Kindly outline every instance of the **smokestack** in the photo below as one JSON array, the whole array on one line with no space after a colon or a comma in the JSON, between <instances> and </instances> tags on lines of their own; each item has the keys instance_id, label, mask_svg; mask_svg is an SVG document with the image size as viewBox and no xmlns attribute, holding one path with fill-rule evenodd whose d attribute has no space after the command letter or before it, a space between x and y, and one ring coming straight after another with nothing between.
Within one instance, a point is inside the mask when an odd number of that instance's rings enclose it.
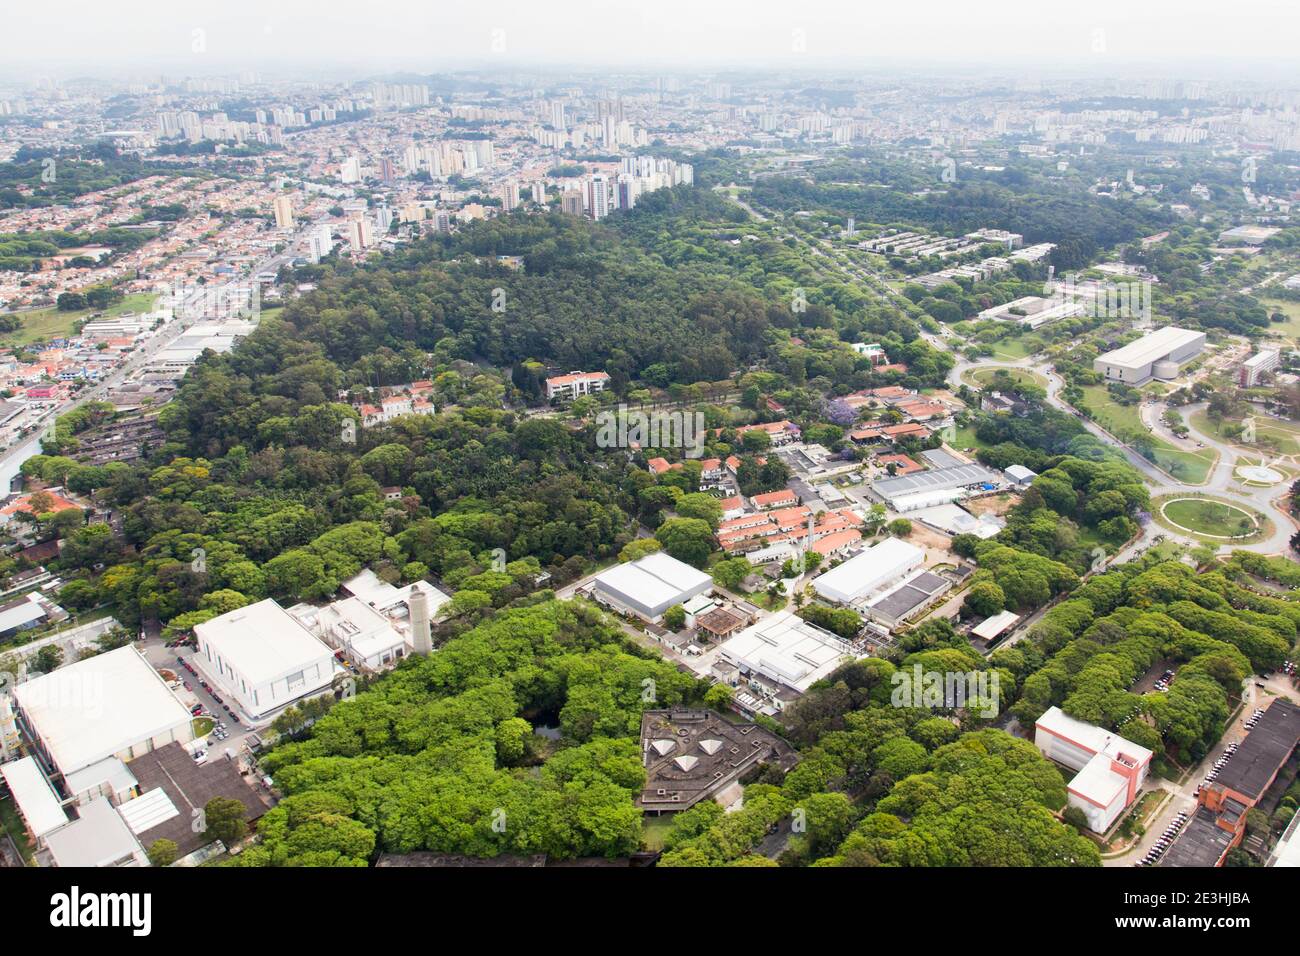
<instances>
[{"instance_id":1,"label":"smokestack","mask_svg":"<svg viewBox=\"0 0 1300 956\"><path fill-rule=\"evenodd\" d=\"M413 647L413 653L421 655L428 655L432 650L428 601L428 595L423 591L413 586L411 596L408 605Z\"/></svg>"}]
</instances>

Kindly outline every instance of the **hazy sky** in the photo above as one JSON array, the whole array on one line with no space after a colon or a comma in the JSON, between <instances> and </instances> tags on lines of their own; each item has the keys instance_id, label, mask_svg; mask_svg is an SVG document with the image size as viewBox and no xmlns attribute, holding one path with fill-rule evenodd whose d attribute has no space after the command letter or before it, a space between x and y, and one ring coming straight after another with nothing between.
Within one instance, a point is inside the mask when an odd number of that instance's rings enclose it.
<instances>
[{"instance_id":1,"label":"hazy sky","mask_svg":"<svg viewBox=\"0 0 1300 956\"><path fill-rule=\"evenodd\" d=\"M764 65L780 68L847 66L861 69L892 60L980 63L1013 73L1022 65L1057 65L1105 70L1139 62L1272 60L1300 58L1300 0L816 0L319 0L122 0L108 4L100 0L4 0L0 61L9 72L64 75L71 72L167 70L198 74L240 66L266 70L332 64L349 72L401 67L432 71L483 63L514 67L542 64L616 67Z\"/></svg>"}]
</instances>

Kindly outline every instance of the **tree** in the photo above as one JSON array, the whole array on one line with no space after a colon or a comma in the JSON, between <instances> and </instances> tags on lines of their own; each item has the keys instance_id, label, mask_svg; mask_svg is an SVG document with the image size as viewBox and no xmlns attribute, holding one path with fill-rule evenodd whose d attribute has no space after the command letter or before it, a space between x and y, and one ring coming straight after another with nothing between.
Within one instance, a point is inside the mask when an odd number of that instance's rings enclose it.
<instances>
[{"instance_id":1,"label":"tree","mask_svg":"<svg viewBox=\"0 0 1300 956\"><path fill-rule=\"evenodd\" d=\"M1006 598L1002 588L994 581L988 580L974 583L966 594L964 605L974 616L983 617L988 617L998 613L1005 609Z\"/></svg>"},{"instance_id":2,"label":"tree","mask_svg":"<svg viewBox=\"0 0 1300 956\"><path fill-rule=\"evenodd\" d=\"M178 847L175 842L165 838L159 838L150 845L147 851L147 855L151 864L156 867L168 867L178 858Z\"/></svg>"},{"instance_id":3,"label":"tree","mask_svg":"<svg viewBox=\"0 0 1300 956\"><path fill-rule=\"evenodd\" d=\"M1063 821L1074 828L1078 832L1082 834L1090 829L1086 815L1079 807L1071 805L1066 807L1062 815Z\"/></svg>"},{"instance_id":4,"label":"tree","mask_svg":"<svg viewBox=\"0 0 1300 956\"><path fill-rule=\"evenodd\" d=\"M665 611L662 619L665 627L669 630L675 632L680 630L685 626L686 613L683 607L679 604L672 606Z\"/></svg>"},{"instance_id":5,"label":"tree","mask_svg":"<svg viewBox=\"0 0 1300 956\"><path fill-rule=\"evenodd\" d=\"M623 562L635 561L646 555L660 550L662 546L659 541L654 538L638 538L624 546L619 553L619 560Z\"/></svg>"},{"instance_id":6,"label":"tree","mask_svg":"<svg viewBox=\"0 0 1300 956\"><path fill-rule=\"evenodd\" d=\"M912 531L912 524L910 520L903 518L899 518L890 522L887 526L887 530L890 535L897 537L906 537L910 535Z\"/></svg>"},{"instance_id":7,"label":"tree","mask_svg":"<svg viewBox=\"0 0 1300 956\"><path fill-rule=\"evenodd\" d=\"M247 825L245 821L246 809L243 803L236 799L217 796L209 800L204 807L204 818L206 825L203 838L211 842L219 840L229 848L240 841L247 834Z\"/></svg>"},{"instance_id":8,"label":"tree","mask_svg":"<svg viewBox=\"0 0 1300 956\"><path fill-rule=\"evenodd\" d=\"M720 712L724 712L730 709L734 698L734 690L728 684L716 683L709 687L704 696L703 701L706 707Z\"/></svg>"},{"instance_id":9,"label":"tree","mask_svg":"<svg viewBox=\"0 0 1300 956\"><path fill-rule=\"evenodd\" d=\"M666 520L656 531L655 536L669 555L696 567L703 567L714 546L714 540L712 530L706 521L696 518L685 518L679 517Z\"/></svg>"},{"instance_id":10,"label":"tree","mask_svg":"<svg viewBox=\"0 0 1300 956\"><path fill-rule=\"evenodd\" d=\"M707 522L711 530L716 530L722 518L722 508L718 499L706 493L693 493L684 495L676 501L675 509L678 515L685 518L696 518Z\"/></svg>"},{"instance_id":11,"label":"tree","mask_svg":"<svg viewBox=\"0 0 1300 956\"><path fill-rule=\"evenodd\" d=\"M529 722L519 717L511 717L496 726L496 751L498 763L504 766L515 766L521 763L528 754L528 744L533 735L533 729Z\"/></svg>"},{"instance_id":12,"label":"tree","mask_svg":"<svg viewBox=\"0 0 1300 956\"><path fill-rule=\"evenodd\" d=\"M37 673L48 673L58 668L63 662L64 654L61 648L53 644L40 648L34 656L29 659L29 669Z\"/></svg>"},{"instance_id":13,"label":"tree","mask_svg":"<svg viewBox=\"0 0 1300 956\"><path fill-rule=\"evenodd\" d=\"M753 573L754 567L745 557L737 557L719 561L713 566L712 577L719 586L731 591L739 591L742 587L744 581Z\"/></svg>"}]
</instances>

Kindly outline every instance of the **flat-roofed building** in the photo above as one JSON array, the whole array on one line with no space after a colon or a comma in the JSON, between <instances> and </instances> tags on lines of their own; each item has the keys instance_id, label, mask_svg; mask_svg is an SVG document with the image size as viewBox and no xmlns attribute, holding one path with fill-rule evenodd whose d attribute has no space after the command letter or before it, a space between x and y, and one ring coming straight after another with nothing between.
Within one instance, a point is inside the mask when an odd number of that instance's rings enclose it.
<instances>
[{"instance_id":1,"label":"flat-roofed building","mask_svg":"<svg viewBox=\"0 0 1300 956\"><path fill-rule=\"evenodd\" d=\"M1078 772L1067 785L1068 803L1081 809L1087 819L1089 828L1098 833L1106 832L1135 798L1147 776L1153 752L1112 732L1069 716L1053 705L1035 723L1035 744L1046 757Z\"/></svg>"},{"instance_id":2,"label":"flat-roofed building","mask_svg":"<svg viewBox=\"0 0 1300 956\"><path fill-rule=\"evenodd\" d=\"M13 692L18 719L34 750L53 772L66 777L113 756L125 761L172 742L184 744L193 740L192 716L151 665L133 647L127 646L90 657L16 685Z\"/></svg>"},{"instance_id":3,"label":"flat-roofed building","mask_svg":"<svg viewBox=\"0 0 1300 956\"><path fill-rule=\"evenodd\" d=\"M1259 383L1261 376L1277 369L1280 363L1280 351L1276 349L1264 349L1252 355L1243 362L1239 370L1239 385L1244 388L1252 387Z\"/></svg>"},{"instance_id":4,"label":"flat-roofed building","mask_svg":"<svg viewBox=\"0 0 1300 956\"><path fill-rule=\"evenodd\" d=\"M944 468L940 468L874 481L871 485L871 493L896 511L914 510L921 507L930 507L960 498L968 491L988 486L992 490L1000 481L999 475L984 466L976 464L964 464Z\"/></svg>"},{"instance_id":5,"label":"flat-roofed building","mask_svg":"<svg viewBox=\"0 0 1300 956\"><path fill-rule=\"evenodd\" d=\"M797 762L797 754L783 740L754 724L735 724L708 710L681 710L644 711L642 718L641 744L646 772L646 784L635 802L644 812L658 814L683 810L717 793L760 762L774 762L788 770Z\"/></svg>"},{"instance_id":6,"label":"flat-roofed building","mask_svg":"<svg viewBox=\"0 0 1300 956\"><path fill-rule=\"evenodd\" d=\"M1285 698L1275 698L1266 708L1235 752L1223 764L1215 780L1206 783L1199 790L1197 812L1161 860L1160 866L1221 866L1228 852L1240 844L1245 836L1247 813L1259 804L1292 758L1300 739L1300 708Z\"/></svg>"},{"instance_id":7,"label":"flat-roofed building","mask_svg":"<svg viewBox=\"0 0 1300 956\"><path fill-rule=\"evenodd\" d=\"M843 663L858 656L854 645L790 612L782 612L752 625L720 645L714 674L733 687L750 689L762 704L744 708L756 713L775 714L808 690L814 682L827 676ZM741 696L737 695L737 702L744 706Z\"/></svg>"},{"instance_id":8,"label":"flat-roofed building","mask_svg":"<svg viewBox=\"0 0 1300 956\"><path fill-rule=\"evenodd\" d=\"M107 799L99 798L81 807L78 818L48 835L46 845L52 862L58 867L71 868L132 867L149 865L143 848L123 818Z\"/></svg>"},{"instance_id":9,"label":"flat-roofed building","mask_svg":"<svg viewBox=\"0 0 1300 956\"><path fill-rule=\"evenodd\" d=\"M870 619L888 627L893 627L911 618L952 587L952 582L938 574L923 570L910 576L898 584L888 589L867 603L865 610Z\"/></svg>"},{"instance_id":10,"label":"flat-roofed building","mask_svg":"<svg viewBox=\"0 0 1300 956\"><path fill-rule=\"evenodd\" d=\"M713 584L710 576L662 552L654 552L632 562L618 565L597 575L592 586L592 598L622 613L629 613L656 623L671 606L685 603L694 597L710 590Z\"/></svg>"},{"instance_id":11,"label":"flat-roofed building","mask_svg":"<svg viewBox=\"0 0 1300 956\"><path fill-rule=\"evenodd\" d=\"M335 671L334 657L330 648L270 598L220 616L195 627L198 652L193 659L217 686L230 694L249 718L259 721L299 700L329 688Z\"/></svg>"},{"instance_id":12,"label":"flat-roofed building","mask_svg":"<svg viewBox=\"0 0 1300 956\"><path fill-rule=\"evenodd\" d=\"M51 832L65 825L69 820L61 800L52 787L35 759L29 756L0 765L0 771L14 804L27 828L37 845L43 845L44 838Z\"/></svg>"},{"instance_id":13,"label":"flat-roofed building","mask_svg":"<svg viewBox=\"0 0 1300 956\"><path fill-rule=\"evenodd\" d=\"M1120 348L1099 356L1094 361L1094 370L1107 380L1135 386L1144 384L1152 379L1169 380L1177 377L1179 368L1204 350L1207 335L1203 332L1167 326L1156 330Z\"/></svg>"},{"instance_id":14,"label":"flat-roofed building","mask_svg":"<svg viewBox=\"0 0 1300 956\"><path fill-rule=\"evenodd\" d=\"M888 588L924 563L926 554L922 549L896 538L887 538L817 577L811 582L819 596L830 602L847 605L856 603Z\"/></svg>"}]
</instances>

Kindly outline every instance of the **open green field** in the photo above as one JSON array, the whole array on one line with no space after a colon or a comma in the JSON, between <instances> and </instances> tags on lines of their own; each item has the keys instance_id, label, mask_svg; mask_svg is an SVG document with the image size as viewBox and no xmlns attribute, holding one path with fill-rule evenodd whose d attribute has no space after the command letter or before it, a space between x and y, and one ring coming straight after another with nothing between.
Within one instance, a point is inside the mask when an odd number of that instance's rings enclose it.
<instances>
[{"instance_id":1,"label":"open green field","mask_svg":"<svg viewBox=\"0 0 1300 956\"><path fill-rule=\"evenodd\" d=\"M1256 415L1255 422L1256 445L1284 455L1300 455L1300 424L1281 421L1262 415ZM1190 416L1191 426L1201 433L1238 444L1244 443L1235 435L1242 419L1225 419L1217 423L1210 420L1204 409ZM1230 429L1235 433L1232 438L1224 433Z\"/></svg>"},{"instance_id":2,"label":"open green field","mask_svg":"<svg viewBox=\"0 0 1300 956\"><path fill-rule=\"evenodd\" d=\"M1166 527L1211 543L1244 543L1258 539L1271 532L1271 525L1263 516L1253 510L1225 501L1202 496L1171 495L1152 500L1152 513L1158 522Z\"/></svg>"},{"instance_id":3,"label":"open green field","mask_svg":"<svg viewBox=\"0 0 1300 956\"><path fill-rule=\"evenodd\" d=\"M0 346L19 347L47 342L53 339L66 337L72 334L75 321L85 319L99 310L92 309L62 312L53 307L17 313L23 324L18 331L0 336ZM123 301L102 311L105 317L114 317L129 312L139 313L150 310L156 298L156 293L141 293L126 296Z\"/></svg>"},{"instance_id":4,"label":"open green field","mask_svg":"<svg viewBox=\"0 0 1300 956\"><path fill-rule=\"evenodd\" d=\"M1262 299L1261 303L1270 313L1279 312L1289 317L1287 322L1269 326L1270 333L1280 336L1288 340L1293 344L1300 344L1300 303L1290 301L1274 299Z\"/></svg>"},{"instance_id":5,"label":"open green field","mask_svg":"<svg viewBox=\"0 0 1300 956\"><path fill-rule=\"evenodd\" d=\"M972 368L962 376L969 383L979 387L987 387L992 384L998 372L1005 372L1014 384L1028 384L1046 389L1048 382L1042 375L1030 369L1012 368L1005 368L994 366Z\"/></svg>"},{"instance_id":6,"label":"open green field","mask_svg":"<svg viewBox=\"0 0 1300 956\"><path fill-rule=\"evenodd\" d=\"M1217 455L1212 449L1185 450L1177 448L1161 437L1151 433L1142 422L1138 405L1121 405L1111 397L1104 385L1084 387L1084 404L1090 411L1095 421L1121 440L1132 434L1149 434L1154 445L1153 462L1178 480L1191 484L1200 484L1206 481Z\"/></svg>"},{"instance_id":7,"label":"open green field","mask_svg":"<svg viewBox=\"0 0 1300 956\"><path fill-rule=\"evenodd\" d=\"M1044 347L1043 341L1031 335L1023 335L1016 337L1009 337L992 344L995 358L1017 360L1033 355Z\"/></svg>"}]
</instances>

